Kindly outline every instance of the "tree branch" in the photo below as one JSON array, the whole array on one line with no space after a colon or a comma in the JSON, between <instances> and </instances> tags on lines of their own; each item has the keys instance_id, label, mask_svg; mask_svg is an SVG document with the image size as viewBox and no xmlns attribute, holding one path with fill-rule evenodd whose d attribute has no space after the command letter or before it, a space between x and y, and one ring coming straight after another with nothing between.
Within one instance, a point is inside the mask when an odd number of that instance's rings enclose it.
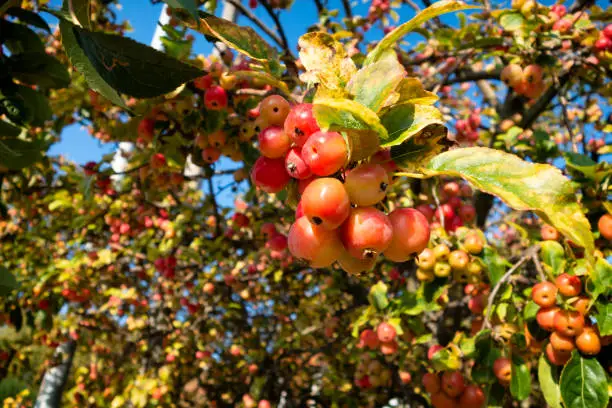
<instances>
[{"instance_id":1,"label":"tree branch","mask_svg":"<svg viewBox=\"0 0 612 408\"><path fill-rule=\"evenodd\" d=\"M267 35L276 42L279 46L284 47L283 40L264 23L256 16L246 7L238 0L225 0L234 6L246 17L250 20L256 25Z\"/></svg>"},{"instance_id":2,"label":"tree branch","mask_svg":"<svg viewBox=\"0 0 612 408\"><path fill-rule=\"evenodd\" d=\"M557 96L561 88L569 81L572 70L570 70L560 77L557 84L550 86L529 110L525 112L519 126L524 129L530 128L540 115L543 111L544 112L553 99Z\"/></svg>"},{"instance_id":3,"label":"tree branch","mask_svg":"<svg viewBox=\"0 0 612 408\"><path fill-rule=\"evenodd\" d=\"M483 324L483 328L490 328L491 326L490 320L492 311L493 302L502 285L510 278L513 273L527 261L531 259L536 255L539 250L539 246L531 246L525 253L502 277L496 284L490 294L488 300L486 310L486 316Z\"/></svg>"},{"instance_id":4,"label":"tree branch","mask_svg":"<svg viewBox=\"0 0 612 408\"><path fill-rule=\"evenodd\" d=\"M352 9L349 0L342 0L342 2L345 12L347 18L351 19L353 18Z\"/></svg>"}]
</instances>

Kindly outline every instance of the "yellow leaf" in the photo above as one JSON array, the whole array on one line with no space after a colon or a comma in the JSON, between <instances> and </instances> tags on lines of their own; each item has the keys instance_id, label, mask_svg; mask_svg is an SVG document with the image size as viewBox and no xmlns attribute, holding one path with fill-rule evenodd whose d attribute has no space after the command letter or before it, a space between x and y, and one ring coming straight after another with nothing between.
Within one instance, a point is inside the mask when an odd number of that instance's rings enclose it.
<instances>
[{"instance_id":1,"label":"yellow leaf","mask_svg":"<svg viewBox=\"0 0 612 408\"><path fill-rule=\"evenodd\" d=\"M437 156L430 161L425 170L427 175L448 175L462 177L479 189L498 197L511 207L518 210L533 211L575 243L585 249L586 256L592 260L594 249L594 242L589 223L576 199L576 193L573 183L563 175L559 169L547 164L532 163L524 161L517 156L497 150L481 147L450 150Z\"/></svg>"}]
</instances>

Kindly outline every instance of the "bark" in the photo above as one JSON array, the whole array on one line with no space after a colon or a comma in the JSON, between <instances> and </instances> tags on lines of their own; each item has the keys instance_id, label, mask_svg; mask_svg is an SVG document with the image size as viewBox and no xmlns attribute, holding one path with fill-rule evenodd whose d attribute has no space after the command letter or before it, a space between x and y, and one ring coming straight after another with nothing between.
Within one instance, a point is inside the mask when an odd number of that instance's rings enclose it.
<instances>
[{"instance_id":1,"label":"bark","mask_svg":"<svg viewBox=\"0 0 612 408\"><path fill-rule=\"evenodd\" d=\"M44 376L34 408L60 408L63 390L67 381L72 364L76 348L76 343L73 339L58 346L55 352L54 359L60 363L48 369Z\"/></svg>"}]
</instances>

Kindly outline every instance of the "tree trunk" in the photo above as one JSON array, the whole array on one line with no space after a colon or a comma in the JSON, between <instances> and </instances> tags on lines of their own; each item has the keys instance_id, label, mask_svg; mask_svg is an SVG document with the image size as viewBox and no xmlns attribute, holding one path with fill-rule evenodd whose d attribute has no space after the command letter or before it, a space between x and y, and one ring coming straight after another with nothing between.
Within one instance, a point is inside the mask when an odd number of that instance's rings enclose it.
<instances>
[{"instance_id":1,"label":"tree trunk","mask_svg":"<svg viewBox=\"0 0 612 408\"><path fill-rule=\"evenodd\" d=\"M34 408L60 408L63 390L68 378L76 348L76 343L73 339L62 344L56 349L54 357L58 364L48 369L44 376Z\"/></svg>"}]
</instances>

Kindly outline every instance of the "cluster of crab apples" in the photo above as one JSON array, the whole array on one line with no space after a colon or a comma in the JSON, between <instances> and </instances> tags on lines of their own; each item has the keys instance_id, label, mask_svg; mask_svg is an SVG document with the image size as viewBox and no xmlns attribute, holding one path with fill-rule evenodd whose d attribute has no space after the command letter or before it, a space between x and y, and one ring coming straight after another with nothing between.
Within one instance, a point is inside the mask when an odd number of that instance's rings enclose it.
<instances>
[{"instance_id":1,"label":"cluster of crab apples","mask_svg":"<svg viewBox=\"0 0 612 408\"><path fill-rule=\"evenodd\" d=\"M582 295L582 283L579 276L563 273L556 277L555 282L543 281L535 285L532 290L532 299L540 308L536 316L538 325L545 330L551 332L546 349L546 354L550 362L556 365L564 365L569 359L573 350L577 348L582 353L586 355L594 355L599 353L602 345L600 337L595 327L591 326L588 317L588 311L590 300L588 296Z\"/></svg>"},{"instance_id":2,"label":"cluster of crab apples","mask_svg":"<svg viewBox=\"0 0 612 408\"><path fill-rule=\"evenodd\" d=\"M291 183L296 183L300 199L296 211L296 220L291 227L288 236L288 247L293 256L306 261L313 267L327 267L336 262L348 273L357 273L370 269L381 254L391 261L398 262L406 261L414 254L421 252L428 244L430 232L429 222L421 212L411 208L396 208L388 214L381 210L381 201L386 197L395 167L387 151L380 151L349 169L350 158L346 138L339 132L320 130L313 113L313 105L306 103L291 106L287 100L278 95L271 95L260 103L258 124L261 129L258 136L258 145L261 155L252 168L251 177L254 184L267 193L278 193Z\"/></svg>"},{"instance_id":3,"label":"cluster of crab apples","mask_svg":"<svg viewBox=\"0 0 612 408\"><path fill-rule=\"evenodd\" d=\"M430 372L425 374L422 379L423 386L430 396L433 408L447 408L451 407L464 408L479 408L484 405L486 398L484 392L478 385L472 384L467 384L465 379L461 372L457 371L449 371L439 374Z\"/></svg>"}]
</instances>

